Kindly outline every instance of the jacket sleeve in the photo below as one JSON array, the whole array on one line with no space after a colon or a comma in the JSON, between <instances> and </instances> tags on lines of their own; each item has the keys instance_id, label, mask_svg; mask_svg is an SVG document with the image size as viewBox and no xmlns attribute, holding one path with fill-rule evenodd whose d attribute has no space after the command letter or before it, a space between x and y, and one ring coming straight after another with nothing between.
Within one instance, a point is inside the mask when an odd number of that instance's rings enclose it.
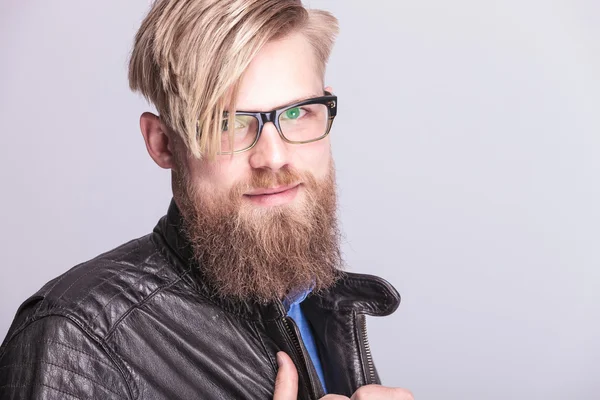
<instances>
[{"instance_id":1,"label":"jacket sleeve","mask_svg":"<svg viewBox=\"0 0 600 400\"><path fill-rule=\"evenodd\" d=\"M0 351L0 398L5 400L20 399L62 399L66 400L83 399L130 399L126 382L120 370L100 345L71 320L62 316L47 316L29 323L25 328L7 337Z\"/></svg>"}]
</instances>

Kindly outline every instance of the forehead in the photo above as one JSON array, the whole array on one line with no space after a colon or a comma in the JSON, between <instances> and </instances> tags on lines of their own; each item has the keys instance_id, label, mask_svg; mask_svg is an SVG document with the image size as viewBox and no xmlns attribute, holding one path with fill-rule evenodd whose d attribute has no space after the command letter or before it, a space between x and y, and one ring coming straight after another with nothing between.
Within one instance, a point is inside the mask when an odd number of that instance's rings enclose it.
<instances>
[{"instance_id":1,"label":"forehead","mask_svg":"<svg viewBox=\"0 0 600 400\"><path fill-rule=\"evenodd\" d=\"M237 110L267 111L297 100L323 95L323 83L317 65L317 61L313 48L305 37L300 34L293 34L266 44L252 61L242 77L236 102Z\"/></svg>"}]
</instances>

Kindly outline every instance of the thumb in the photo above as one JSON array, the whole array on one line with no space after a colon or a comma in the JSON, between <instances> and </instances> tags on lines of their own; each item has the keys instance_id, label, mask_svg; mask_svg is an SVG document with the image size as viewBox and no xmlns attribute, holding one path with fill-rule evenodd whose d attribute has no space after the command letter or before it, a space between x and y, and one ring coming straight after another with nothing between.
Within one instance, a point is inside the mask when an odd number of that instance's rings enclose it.
<instances>
[{"instance_id":1,"label":"thumb","mask_svg":"<svg viewBox=\"0 0 600 400\"><path fill-rule=\"evenodd\" d=\"M284 352L277 352L277 361L279 367L275 383L275 390L273 400L297 400L298 384L298 376L296 368L290 357Z\"/></svg>"}]
</instances>

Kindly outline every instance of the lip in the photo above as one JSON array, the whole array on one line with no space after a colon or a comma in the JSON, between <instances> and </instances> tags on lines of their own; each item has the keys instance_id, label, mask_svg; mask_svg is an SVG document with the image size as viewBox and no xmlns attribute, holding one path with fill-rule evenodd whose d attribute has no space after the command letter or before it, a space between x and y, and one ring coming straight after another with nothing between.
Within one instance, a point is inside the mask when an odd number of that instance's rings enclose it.
<instances>
[{"instance_id":1,"label":"lip","mask_svg":"<svg viewBox=\"0 0 600 400\"><path fill-rule=\"evenodd\" d=\"M271 188L265 188L257 189L243 195L248 201L256 206L268 207L285 205L294 201L301 185L299 182L297 184L282 186Z\"/></svg>"},{"instance_id":2,"label":"lip","mask_svg":"<svg viewBox=\"0 0 600 400\"><path fill-rule=\"evenodd\" d=\"M271 188L265 188L257 189L253 191L244 194L247 196L254 196L269 195L281 193L287 191L296 187L300 185L299 183Z\"/></svg>"}]
</instances>

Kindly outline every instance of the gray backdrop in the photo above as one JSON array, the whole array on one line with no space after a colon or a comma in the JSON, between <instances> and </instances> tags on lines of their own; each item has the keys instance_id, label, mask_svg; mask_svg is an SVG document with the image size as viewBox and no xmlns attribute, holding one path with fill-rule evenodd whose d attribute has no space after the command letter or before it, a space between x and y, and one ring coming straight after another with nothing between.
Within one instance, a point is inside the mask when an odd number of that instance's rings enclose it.
<instances>
[{"instance_id":1,"label":"gray backdrop","mask_svg":"<svg viewBox=\"0 0 600 400\"><path fill-rule=\"evenodd\" d=\"M311 7L329 9L341 20L341 33L329 66L328 80L340 98L340 112L332 133L338 170L341 220L345 234L344 252L351 269L380 275L391 281L403 295L403 304L392 317L369 320L372 348L385 384L410 388L420 399L600 399L600 246L600 183L600 3L594 0L410 1L310 0ZM166 209L170 198L169 173L158 168L147 155L138 126L139 114L149 108L142 99L128 92L125 67L132 40L150 1L0 0L0 121L2 129L0 218L2 262L0 332L3 338L20 302L61 272L123 242L148 233Z\"/></svg>"}]
</instances>

